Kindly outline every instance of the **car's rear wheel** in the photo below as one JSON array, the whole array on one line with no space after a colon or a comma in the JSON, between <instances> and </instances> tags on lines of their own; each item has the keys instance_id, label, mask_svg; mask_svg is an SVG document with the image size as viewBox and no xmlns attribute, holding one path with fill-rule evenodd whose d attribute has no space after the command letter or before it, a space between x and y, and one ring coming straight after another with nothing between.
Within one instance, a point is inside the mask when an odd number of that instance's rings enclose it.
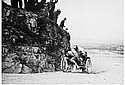
<instances>
[{"instance_id":1,"label":"car's rear wheel","mask_svg":"<svg viewBox=\"0 0 125 85\"><path fill-rule=\"evenodd\" d=\"M61 68L64 73L66 70L66 62L63 58L61 61Z\"/></svg>"}]
</instances>

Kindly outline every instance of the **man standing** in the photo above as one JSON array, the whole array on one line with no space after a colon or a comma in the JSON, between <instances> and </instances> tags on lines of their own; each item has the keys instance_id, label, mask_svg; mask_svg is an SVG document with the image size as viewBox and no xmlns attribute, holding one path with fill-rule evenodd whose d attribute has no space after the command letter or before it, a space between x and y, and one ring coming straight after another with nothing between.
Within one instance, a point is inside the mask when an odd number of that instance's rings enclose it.
<instances>
[{"instance_id":1,"label":"man standing","mask_svg":"<svg viewBox=\"0 0 125 85\"><path fill-rule=\"evenodd\" d=\"M24 8L27 9L27 6L28 0L24 0Z\"/></svg>"},{"instance_id":2,"label":"man standing","mask_svg":"<svg viewBox=\"0 0 125 85\"><path fill-rule=\"evenodd\" d=\"M45 6L46 0L41 0L36 6L36 10L39 10L44 8Z\"/></svg>"},{"instance_id":3,"label":"man standing","mask_svg":"<svg viewBox=\"0 0 125 85\"><path fill-rule=\"evenodd\" d=\"M11 6L15 8L19 7L18 6L17 0L11 0Z\"/></svg>"},{"instance_id":4,"label":"man standing","mask_svg":"<svg viewBox=\"0 0 125 85\"><path fill-rule=\"evenodd\" d=\"M17 0L17 3L19 3L19 8L22 8L22 0Z\"/></svg>"},{"instance_id":5,"label":"man standing","mask_svg":"<svg viewBox=\"0 0 125 85\"><path fill-rule=\"evenodd\" d=\"M38 0L24 0L25 5L25 9L29 11L34 11L35 9L36 4L38 4Z\"/></svg>"},{"instance_id":6,"label":"man standing","mask_svg":"<svg viewBox=\"0 0 125 85\"><path fill-rule=\"evenodd\" d=\"M53 20L54 20L56 24L57 22L58 16L60 15L61 11L59 8L57 11L54 11L54 16Z\"/></svg>"},{"instance_id":7,"label":"man standing","mask_svg":"<svg viewBox=\"0 0 125 85\"><path fill-rule=\"evenodd\" d=\"M49 6L50 5L49 13L49 17L52 21L53 20L54 14L53 13L55 9L55 5L58 1L59 0L55 0L55 2L52 1L54 0L50 0Z\"/></svg>"},{"instance_id":8,"label":"man standing","mask_svg":"<svg viewBox=\"0 0 125 85\"><path fill-rule=\"evenodd\" d=\"M19 4L19 8L22 8L22 0L11 0L11 3L12 7L17 8L18 8L18 2Z\"/></svg>"},{"instance_id":9,"label":"man standing","mask_svg":"<svg viewBox=\"0 0 125 85\"><path fill-rule=\"evenodd\" d=\"M64 25L66 18L65 18L61 21L60 26L61 28L66 27Z\"/></svg>"}]
</instances>

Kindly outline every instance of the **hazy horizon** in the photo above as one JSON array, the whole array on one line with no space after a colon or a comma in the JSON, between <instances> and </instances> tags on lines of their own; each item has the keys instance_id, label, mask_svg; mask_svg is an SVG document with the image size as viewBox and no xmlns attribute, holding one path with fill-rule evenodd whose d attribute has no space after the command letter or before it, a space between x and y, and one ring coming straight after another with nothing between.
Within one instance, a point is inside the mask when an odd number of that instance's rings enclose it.
<instances>
[{"instance_id":1,"label":"hazy horizon","mask_svg":"<svg viewBox=\"0 0 125 85\"><path fill-rule=\"evenodd\" d=\"M81 44L79 45L84 44L88 45L93 44L111 44L124 45L124 40L108 40L102 41L104 40L99 40L85 39L80 39L76 38L72 40L71 39L71 44L79 44L77 45Z\"/></svg>"}]
</instances>

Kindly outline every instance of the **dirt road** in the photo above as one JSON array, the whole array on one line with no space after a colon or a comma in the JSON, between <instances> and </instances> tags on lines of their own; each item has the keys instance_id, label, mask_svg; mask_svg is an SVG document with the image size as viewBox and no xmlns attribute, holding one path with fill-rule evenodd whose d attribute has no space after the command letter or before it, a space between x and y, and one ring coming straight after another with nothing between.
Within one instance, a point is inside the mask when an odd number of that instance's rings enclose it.
<instances>
[{"instance_id":1,"label":"dirt road","mask_svg":"<svg viewBox=\"0 0 125 85\"><path fill-rule=\"evenodd\" d=\"M91 74L81 73L74 73L68 72L70 73L58 72L48 72L36 74L2 74L2 83L5 84L123 84L124 82L124 60L123 55L119 55L117 54L104 52L100 54L91 53L90 51L90 57L91 55L93 65L92 68L92 72Z\"/></svg>"}]
</instances>

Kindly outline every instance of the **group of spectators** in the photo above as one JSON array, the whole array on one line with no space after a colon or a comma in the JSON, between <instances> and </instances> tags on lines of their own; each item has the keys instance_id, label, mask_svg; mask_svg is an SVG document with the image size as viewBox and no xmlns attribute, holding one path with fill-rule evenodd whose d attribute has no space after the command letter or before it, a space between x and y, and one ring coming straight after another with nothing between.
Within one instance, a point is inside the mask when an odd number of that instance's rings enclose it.
<instances>
[{"instance_id":1,"label":"group of spectators","mask_svg":"<svg viewBox=\"0 0 125 85\"><path fill-rule=\"evenodd\" d=\"M11 0L11 3L12 7L18 8L18 2L19 4L19 8L22 8L22 0Z\"/></svg>"},{"instance_id":2,"label":"group of spectators","mask_svg":"<svg viewBox=\"0 0 125 85\"><path fill-rule=\"evenodd\" d=\"M45 7L47 7L49 15L49 18L50 20L54 20L55 23L57 23L57 19L61 12L60 9L57 9L57 11L55 11L55 4L59 1L57 0L50 0L50 2L46 2L46 0L41 0L39 3L38 0L24 0L24 9L25 9L29 11L33 11L33 12L41 9ZM22 10L22 6L23 2L22 0L11 0L11 6L15 8L21 8ZM61 28L66 27L64 25L66 18L65 18L61 21L60 26Z\"/></svg>"},{"instance_id":3,"label":"group of spectators","mask_svg":"<svg viewBox=\"0 0 125 85\"><path fill-rule=\"evenodd\" d=\"M32 9L33 6L36 6L34 5L38 4L38 0L24 0L24 8L25 8L29 7ZM22 8L23 1L21 0L11 0L11 6L15 8ZM30 6L31 6L32 6L31 8ZM44 0L45 1L47 0ZM18 5L19 5L19 6L18 7ZM43 1L43 0L42 0L42 1Z\"/></svg>"}]
</instances>

